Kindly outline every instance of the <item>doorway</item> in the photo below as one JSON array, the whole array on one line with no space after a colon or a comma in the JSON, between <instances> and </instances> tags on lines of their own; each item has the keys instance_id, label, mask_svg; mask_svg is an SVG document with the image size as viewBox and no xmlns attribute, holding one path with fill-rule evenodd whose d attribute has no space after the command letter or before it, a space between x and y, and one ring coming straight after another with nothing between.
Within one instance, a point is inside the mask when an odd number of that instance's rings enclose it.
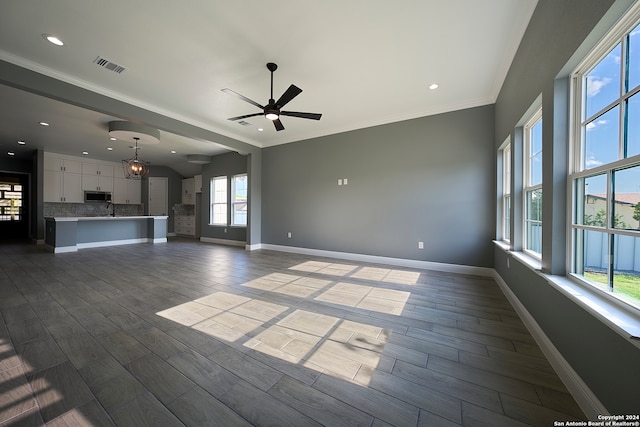
<instances>
[{"instance_id":1,"label":"doorway","mask_svg":"<svg viewBox=\"0 0 640 427\"><path fill-rule=\"evenodd\" d=\"M29 238L29 224L30 220L29 205L29 194L28 190L29 178L29 174L20 174L4 172L0 172L0 239L5 240L25 239Z\"/></svg>"},{"instance_id":2,"label":"doorway","mask_svg":"<svg viewBox=\"0 0 640 427\"><path fill-rule=\"evenodd\" d=\"M149 208L148 215L153 216L168 216L168 177L149 177L148 182L149 186L148 191L148 204Z\"/></svg>"}]
</instances>

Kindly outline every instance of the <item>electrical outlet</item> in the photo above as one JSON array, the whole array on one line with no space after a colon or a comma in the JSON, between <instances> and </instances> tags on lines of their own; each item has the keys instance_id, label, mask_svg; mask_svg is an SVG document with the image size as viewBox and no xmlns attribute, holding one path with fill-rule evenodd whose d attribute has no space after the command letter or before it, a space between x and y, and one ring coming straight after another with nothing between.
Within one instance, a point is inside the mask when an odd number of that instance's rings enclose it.
<instances>
[{"instance_id":1,"label":"electrical outlet","mask_svg":"<svg viewBox=\"0 0 640 427\"><path fill-rule=\"evenodd\" d=\"M227 233L227 228L224 228L224 233Z\"/></svg>"},{"instance_id":2,"label":"electrical outlet","mask_svg":"<svg viewBox=\"0 0 640 427\"><path fill-rule=\"evenodd\" d=\"M287 235L288 238L292 238L292 233L290 232L288 232Z\"/></svg>"},{"instance_id":3,"label":"electrical outlet","mask_svg":"<svg viewBox=\"0 0 640 427\"><path fill-rule=\"evenodd\" d=\"M418 249L424 249L424 242L420 241L418 243Z\"/></svg>"}]
</instances>

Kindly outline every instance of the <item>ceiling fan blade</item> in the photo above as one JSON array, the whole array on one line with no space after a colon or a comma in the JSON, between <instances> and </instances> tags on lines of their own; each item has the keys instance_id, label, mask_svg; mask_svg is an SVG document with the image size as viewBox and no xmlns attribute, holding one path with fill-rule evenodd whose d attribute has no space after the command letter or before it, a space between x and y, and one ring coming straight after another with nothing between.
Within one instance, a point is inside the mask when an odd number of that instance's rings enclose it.
<instances>
[{"instance_id":1,"label":"ceiling fan blade","mask_svg":"<svg viewBox=\"0 0 640 427\"><path fill-rule=\"evenodd\" d=\"M320 120L322 114L318 113L295 112L290 111L281 111L280 114L284 116L288 116L302 118L316 120Z\"/></svg>"},{"instance_id":2,"label":"ceiling fan blade","mask_svg":"<svg viewBox=\"0 0 640 427\"><path fill-rule=\"evenodd\" d=\"M246 118L265 115L264 114L263 112L259 112L261 113L256 113L245 115L229 118L228 119L228 120L235 121L240 120Z\"/></svg>"},{"instance_id":3,"label":"ceiling fan blade","mask_svg":"<svg viewBox=\"0 0 640 427\"><path fill-rule=\"evenodd\" d=\"M281 108L302 92L302 89L301 89L296 86L292 84L289 87L282 95L275 104L280 108Z\"/></svg>"},{"instance_id":4,"label":"ceiling fan blade","mask_svg":"<svg viewBox=\"0 0 640 427\"><path fill-rule=\"evenodd\" d=\"M223 92L234 95L239 98L261 109L264 109L265 107L250 99L230 89L226 88L225 88L220 90L223 91Z\"/></svg>"},{"instance_id":5,"label":"ceiling fan blade","mask_svg":"<svg viewBox=\"0 0 640 427\"><path fill-rule=\"evenodd\" d=\"M285 129L283 125L279 119L277 119L273 121L275 127L277 131L280 131Z\"/></svg>"}]
</instances>

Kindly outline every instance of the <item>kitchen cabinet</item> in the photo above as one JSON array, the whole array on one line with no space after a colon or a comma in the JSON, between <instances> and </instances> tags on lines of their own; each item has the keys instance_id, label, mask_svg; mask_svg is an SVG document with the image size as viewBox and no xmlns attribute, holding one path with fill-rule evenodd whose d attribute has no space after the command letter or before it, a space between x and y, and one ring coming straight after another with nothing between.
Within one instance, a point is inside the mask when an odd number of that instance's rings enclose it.
<instances>
[{"instance_id":1,"label":"kitchen cabinet","mask_svg":"<svg viewBox=\"0 0 640 427\"><path fill-rule=\"evenodd\" d=\"M141 180L128 179L117 177L113 179L113 187L112 200L114 204L142 204L141 197Z\"/></svg>"},{"instance_id":2,"label":"kitchen cabinet","mask_svg":"<svg viewBox=\"0 0 640 427\"><path fill-rule=\"evenodd\" d=\"M82 169L80 161L73 160L60 157L49 156L45 155L44 159L43 188L43 202L50 202L82 203L84 200L82 188Z\"/></svg>"},{"instance_id":3,"label":"kitchen cabinet","mask_svg":"<svg viewBox=\"0 0 640 427\"><path fill-rule=\"evenodd\" d=\"M195 179L193 178L182 179L182 204L195 204Z\"/></svg>"},{"instance_id":4,"label":"kitchen cabinet","mask_svg":"<svg viewBox=\"0 0 640 427\"><path fill-rule=\"evenodd\" d=\"M174 230L175 234L180 235L195 237L195 216L191 215L192 216L180 215L176 215L174 219Z\"/></svg>"},{"instance_id":5,"label":"kitchen cabinet","mask_svg":"<svg viewBox=\"0 0 640 427\"><path fill-rule=\"evenodd\" d=\"M96 191L113 192L114 188L114 166L96 163L83 162L82 165L82 189L85 191Z\"/></svg>"},{"instance_id":6,"label":"kitchen cabinet","mask_svg":"<svg viewBox=\"0 0 640 427\"><path fill-rule=\"evenodd\" d=\"M68 158L49 155L45 152L44 161L44 170L55 171L59 171L69 173L82 174L82 163L80 160L76 160Z\"/></svg>"}]
</instances>

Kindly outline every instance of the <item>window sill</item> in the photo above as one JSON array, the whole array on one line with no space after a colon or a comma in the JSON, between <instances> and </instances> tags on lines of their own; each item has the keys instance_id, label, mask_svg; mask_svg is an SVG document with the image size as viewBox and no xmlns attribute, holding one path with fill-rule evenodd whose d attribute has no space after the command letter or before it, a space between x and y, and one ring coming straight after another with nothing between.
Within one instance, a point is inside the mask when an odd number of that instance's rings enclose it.
<instances>
[{"instance_id":1,"label":"window sill","mask_svg":"<svg viewBox=\"0 0 640 427\"><path fill-rule=\"evenodd\" d=\"M542 273L540 262L521 252L510 251L500 242L496 242L496 245L534 271L548 282L551 287L555 288L635 346L640 348L640 311L615 297L609 296L589 284L583 283L572 275L566 276L559 276Z\"/></svg>"},{"instance_id":2,"label":"window sill","mask_svg":"<svg viewBox=\"0 0 640 427\"><path fill-rule=\"evenodd\" d=\"M531 269L537 272L541 272L541 264L540 260L531 256L524 252L518 251L512 251L510 246L507 242L503 241L493 240L494 244L500 248L509 255L513 256Z\"/></svg>"}]
</instances>

